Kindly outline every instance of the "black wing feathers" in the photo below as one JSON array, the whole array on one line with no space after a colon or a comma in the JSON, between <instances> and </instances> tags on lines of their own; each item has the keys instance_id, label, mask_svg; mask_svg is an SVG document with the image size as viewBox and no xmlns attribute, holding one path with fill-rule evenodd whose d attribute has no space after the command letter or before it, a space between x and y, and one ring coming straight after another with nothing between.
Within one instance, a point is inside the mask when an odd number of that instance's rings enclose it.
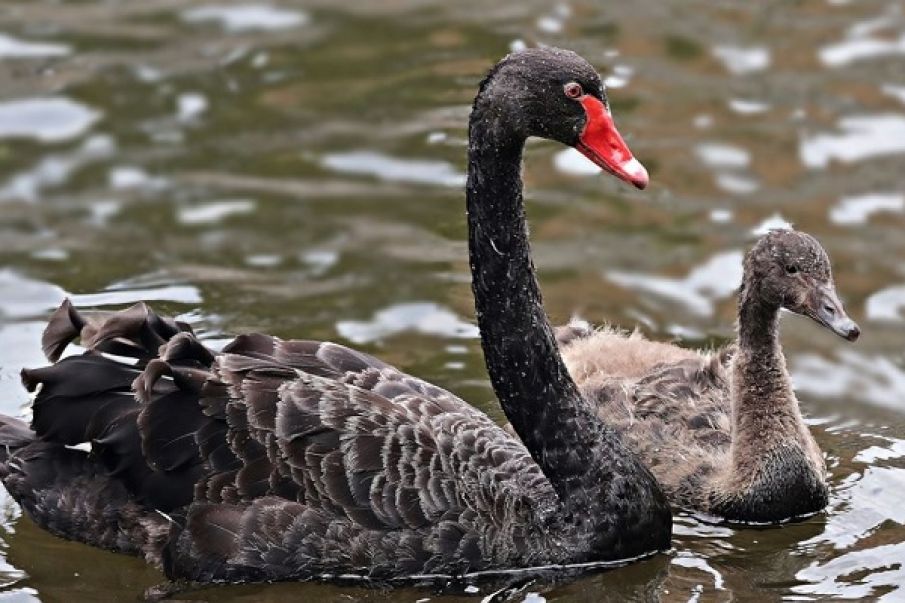
<instances>
[{"instance_id":1,"label":"black wing feathers","mask_svg":"<svg viewBox=\"0 0 905 603\"><path fill-rule=\"evenodd\" d=\"M116 546L119 550L146 551L152 542L169 576L202 580L283 579L339 570L373 576L485 567L489 548L506 529L508 538L526 539L508 518L520 516L530 526L532 507L550 505L555 495L525 450L482 414L448 392L400 372L377 359L333 343L285 341L258 333L238 337L216 355L205 347L186 325L158 316L142 303L118 313L85 316L66 303L53 314L44 342L48 357L55 361L78 334L88 351L45 368L22 372L25 383L36 391L34 426L39 442L31 442L31 433L0 424L0 438L44 446L22 484L16 495L28 504L25 490L37 488L55 508L30 507L40 523L64 536L88 542L98 541L84 521L53 527L77 511L63 501L73 484L87 484L94 501L102 494L139 519L108 512L103 526L105 547L128 518L130 527L119 532L136 541ZM72 456L62 445L91 441L92 455ZM171 526L153 510L174 513ZM133 364L105 356L113 353L132 357ZM169 526L164 537L158 520ZM157 519L142 518L136 509Z\"/></svg>"}]
</instances>

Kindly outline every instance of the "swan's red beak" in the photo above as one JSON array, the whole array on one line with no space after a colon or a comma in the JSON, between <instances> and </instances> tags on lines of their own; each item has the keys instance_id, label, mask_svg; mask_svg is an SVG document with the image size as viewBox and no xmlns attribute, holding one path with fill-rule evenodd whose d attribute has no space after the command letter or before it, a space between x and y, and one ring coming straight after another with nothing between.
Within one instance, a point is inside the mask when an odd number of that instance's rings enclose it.
<instances>
[{"instance_id":1,"label":"swan's red beak","mask_svg":"<svg viewBox=\"0 0 905 603\"><path fill-rule=\"evenodd\" d=\"M584 95L580 100L586 112L586 124L575 147L589 159L604 170L640 189L645 189L649 182L649 177L646 169L633 155L616 128L611 115L600 99L590 95Z\"/></svg>"}]
</instances>

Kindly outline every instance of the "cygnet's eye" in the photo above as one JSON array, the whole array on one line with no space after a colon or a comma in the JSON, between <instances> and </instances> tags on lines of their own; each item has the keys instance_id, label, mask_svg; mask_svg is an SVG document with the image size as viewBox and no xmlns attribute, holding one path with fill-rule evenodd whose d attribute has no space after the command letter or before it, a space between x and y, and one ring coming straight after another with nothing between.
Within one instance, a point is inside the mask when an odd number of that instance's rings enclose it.
<instances>
[{"instance_id":1,"label":"cygnet's eye","mask_svg":"<svg viewBox=\"0 0 905 603\"><path fill-rule=\"evenodd\" d=\"M790 264L786 266L786 272L791 275L797 274L799 271L799 267L793 264Z\"/></svg>"},{"instance_id":2,"label":"cygnet's eye","mask_svg":"<svg viewBox=\"0 0 905 603\"><path fill-rule=\"evenodd\" d=\"M583 96L584 92L582 86L576 82L570 82L564 85L564 93L568 98L573 99L577 99Z\"/></svg>"}]
</instances>

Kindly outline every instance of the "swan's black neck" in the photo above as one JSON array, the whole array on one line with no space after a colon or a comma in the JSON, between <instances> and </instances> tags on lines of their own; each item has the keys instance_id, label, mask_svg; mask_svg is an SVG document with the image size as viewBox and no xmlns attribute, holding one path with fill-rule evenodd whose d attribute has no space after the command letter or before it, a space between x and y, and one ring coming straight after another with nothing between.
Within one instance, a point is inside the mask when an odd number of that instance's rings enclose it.
<instances>
[{"instance_id":1,"label":"swan's black neck","mask_svg":"<svg viewBox=\"0 0 905 603\"><path fill-rule=\"evenodd\" d=\"M564 507L559 514L581 523L595 522L594 516L612 503L602 491L614 478L612 465L618 457L628 456L615 433L605 428L587 407L561 359L551 327L546 317L531 258L522 197L521 160L525 138L511 134L513 129L491 107L483 111L477 102L471 118L467 192L470 260L477 316L489 375L506 416L559 495Z\"/></svg>"}]
</instances>

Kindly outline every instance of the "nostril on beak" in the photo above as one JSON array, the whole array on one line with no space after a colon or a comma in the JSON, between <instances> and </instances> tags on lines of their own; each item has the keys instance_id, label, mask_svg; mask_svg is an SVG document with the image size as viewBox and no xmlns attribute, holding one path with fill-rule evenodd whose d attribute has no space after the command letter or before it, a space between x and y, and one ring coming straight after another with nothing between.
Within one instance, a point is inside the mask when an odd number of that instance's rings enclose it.
<instances>
[{"instance_id":1,"label":"nostril on beak","mask_svg":"<svg viewBox=\"0 0 905 603\"><path fill-rule=\"evenodd\" d=\"M852 325L847 332L846 337L849 341L853 341L857 340L860 335L860 328L856 325Z\"/></svg>"}]
</instances>

